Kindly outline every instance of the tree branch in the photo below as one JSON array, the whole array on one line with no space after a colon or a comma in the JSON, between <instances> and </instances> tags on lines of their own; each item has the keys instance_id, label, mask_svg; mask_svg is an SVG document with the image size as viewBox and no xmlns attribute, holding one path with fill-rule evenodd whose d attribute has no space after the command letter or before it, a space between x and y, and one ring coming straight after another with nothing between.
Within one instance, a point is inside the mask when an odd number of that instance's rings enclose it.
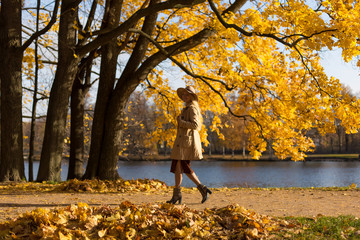
<instances>
[{"instance_id":1,"label":"tree branch","mask_svg":"<svg viewBox=\"0 0 360 240\"><path fill-rule=\"evenodd\" d=\"M93 1L87 22L83 30L88 31L89 31L90 28L93 21L96 10L98 4L98 0L93 0Z\"/></svg>"},{"instance_id":2,"label":"tree branch","mask_svg":"<svg viewBox=\"0 0 360 240\"><path fill-rule=\"evenodd\" d=\"M55 0L54 11L53 9L53 14L49 23L43 29L39 31L34 33L21 47L21 50L24 51L25 51L26 48L29 47L32 42L37 38L48 31L55 23L57 19L57 13L59 8L60 0Z\"/></svg>"},{"instance_id":3,"label":"tree branch","mask_svg":"<svg viewBox=\"0 0 360 240\"><path fill-rule=\"evenodd\" d=\"M293 35L280 38L272 34L266 34L262 33L250 32L246 31L235 24L228 24L218 10L215 5L213 1L214 0L208 0L210 6L216 15L218 19L225 28L232 28L238 31L246 36L254 36L254 35L262 37L268 37L274 39L279 42L291 48L295 49L298 53L304 66L311 76L316 83L320 91L322 91L328 95L330 96L330 94L323 90L320 85L315 76L314 76L304 60L304 58L298 48L296 47L299 42L304 40L309 39L314 36L327 32L332 32L337 30L335 29L326 29L319 32L316 32L308 36L306 36L302 34L295 34ZM291 43L283 40L289 38L293 37L295 36L300 36L299 38L295 40Z\"/></svg>"},{"instance_id":4,"label":"tree branch","mask_svg":"<svg viewBox=\"0 0 360 240\"><path fill-rule=\"evenodd\" d=\"M167 1L151 5L148 8L140 9L136 12L128 19L116 28L115 29L101 35L89 43L77 49L76 54L81 57L92 50L108 42L124 33L136 23L140 19L145 16L153 14L160 11L169 9L178 8L182 8L189 7L205 2L205 0L169 0Z\"/></svg>"},{"instance_id":5,"label":"tree branch","mask_svg":"<svg viewBox=\"0 0 360 240\"><path fill-rule=\"evenodd\" d=\"M295 35L302 36L291 43L283 40L289 38L290 36L285 37L281 38L273 34L268 33L264 33L250 32L243 29L235 24L228 24L218 10L215 5L213 1L214 0L208 0L210 6L213 11L222 25L226 28L232 28L236 30L246 36L250 37L255 35L261 37L266 37L271 38L291 48L294 48L300 41L308 39L316 35L318 35L327 32L332 32L337 30L335 29L326 29L316 33L311 34L310 36L306 36L301 34L296 34L291 36L297 36Z\"/></svg>"},{"instance_id":6,"label":"tree branch","mask_svg":"<svg viewBox=\"0 0 360 240\"><path fill-rule=\"evenodd\" d=\"M48 116L44 115L42 115L35 118L36 119L40 119L45 118ZM33 116L28 116L24 115L21 117L26 118L27 118L31 119L32 117Z\"/></svg>"},{"instance_id":7,"label":"tree branch","mask_svg":"<svg viewBox=\"0 0 360 240\"><path fill-rule=\"evenodd\" d=\"M41 62L45 64L55 65L59 64L58 63L54 61L42 60Z\"/></svg>"},{"instance_id":8,"label":"tree branch","mask_svg":"<svg viewBox=\"0 0 360 240\"><path fill-rule=\"evenodd\" d=\"M227 102L224 96L210 84L207 80L211 79L212 81L216 80L211 78L199 75L193 73L189 70L181 63L174 58L173 58L171 54L166 51L163 47L154 40L149 35L145 33L140 30L134 29L129 29L129 31L134 32L136 32L148 38L159 50L162 54L163 54L173 62L181 69L187 74L196 79L200 79L202 81L214 92L221 98L225 106L233 116L240 118L252 117L249 115L239 115L235 114L227 103Z\"/></svg>"},{"instance_id":9,"label":"tree branch","mask_svg":"<svg viewBox=\"0 0 360 240\"><path fill-rule=\"evenodd\" d=\"M310 75L313 80L315 81L316 85L318 88L320 92L324 92L326 94L330 97L332 97L331 94L330 94L321 87L318 81L314 75L313 74L311 70L308 66L306 62L305 61L304 57L300 51L297 47L294 47L294 48L298 53L300 57L301 61Z\"/></svg>"},{"instance_id":10,"label":"tree branch","mask_svg":"<svg viewBox=\"0 0 360 240\"><path fill-rule=\"evenodd\" d=\"M150 40L146 37L150 35L151 35L155 27L157 19L158 14L156 12L147 16L146 16L143 24L141 32L142 32L146 35L140 35L140 36L137 41L129 59L119 79L118 83L122 83L123 81L127 81L128 78L130 74L134 73L140 64L143 60L147 51ZM150 4L150 6L155 4L160 1L158 0L151 0L149 4Z\"/></svg>"},{"instance_id":11,"label":"tree branch","mask_svg":"<svg viewBox=\"0 0 360 240\"><path fill-rule=\"evenodd\" d=\"M165 102L167 109L168 114L170 112L169 107L170 109L170 105L172 102L166 95L154 87L148 79L149 78L146 78L147 88L152 89L158 93L162 98L163 99L167 99L162 101L164 101ZM175 107L173 105L173 107L175 111Z\"/></svg>"},{"instance_id":12,"label":"tree branch","mask_svg":"<svg viewBox=\"0 0 360 240\"><path fill-rule=\"evenodd\" d=\"M36 93L42 96L41 98L38 98L38 100L42 100L47 99L50 97L40 92ZM22 87L22 89L26 90L33 93L34 91L35 90L26 87Z\"/></svg>"},{"instance_id":13,"label":"tree branch","mask_svg":"<svg viewBox=\"0 0 360 240\"><path fill-rule=\"evenodd\" d=\"M231 91L235 89L237 87L230 87L229 85L222 81L217 79L212 78L205 76L201 76L208 80L215 82L217 82L224 86L227 89L225 90ZM188 63L190 67L192 72L194 72L191 66L191 63L187 53L185 51L186 58L188 59Z\"/></svg>"},{"instance_id":14,"label":"tree branch","mask_svg":"<svg viewBox=\"0 0 360 240\"><path fill-rule=\"evenodd\" d=\"M188 38L170 46L164 48L158 43L154 40L148 35L136 29L131 29L131 31L136 32L140 34L144 34L154 45L158 47L159 51L148 58L144 62L137 71L135 75L131 81L126 82L129 86L138 84L142 81L146 79L147 75L160 63L166 59L169 58L181 68L186 72L193 76L196 76L195 74L188 70L177 61L172 56L182 53L195 47L209 39L209 38L215 34L214 30L210 28L206 28L192 36ZM224 12L228 13L230 8L234 13L241 8L246 1L247 0L237 0L228 8ZM200 80L207 81L206 77L201 76L197 76Z\"/></svg>"}]
</instances>

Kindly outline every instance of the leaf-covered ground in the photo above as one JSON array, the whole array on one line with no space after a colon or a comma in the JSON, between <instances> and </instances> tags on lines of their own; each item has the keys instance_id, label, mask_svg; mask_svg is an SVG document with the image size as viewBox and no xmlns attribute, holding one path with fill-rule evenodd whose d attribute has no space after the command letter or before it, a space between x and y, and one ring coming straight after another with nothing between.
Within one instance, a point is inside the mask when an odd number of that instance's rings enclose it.
<instances>
[{"instance_id":1,"label":"leaf-covered ground","mask_svg":"<svg viewBox=\"0 0 360 240\"><path fill-rule=\"evenodd\" d=\"M159 180L138 179L137 180L99 181L82 181L74 180L57 184L45 183L12 183L0 185L0 221L6 217L7 221L0 222L0 239L97 239L101 237L105 239L244 239L269 239L296 238L309 231L317 238L324 239L342 237L360 239L359 226L360 204L358 200L360 196L360 190L354 185L344 188L304 189L213 189L213 193L208 201L204 205L200 203L201 196L195 188L183 188L183 205L171 205L164 202L171 197L171 188ZM329 220L329 225L312 227L322 219L323 215L336 216L335 220ZM346 220L343 226L338 226L338 215L356 215ZM304 216L309 220L305 223L292 218L287 221L281 216ZM335 225L334 231L327 230L332 228L331 224Z\"/></svg>"},{"instance_id":2,"label":"leaf-covered ground","mask_svg":"<svg viewBox=\"0 0 360 240\"><path fill-rule=\"evenodd\" d=\"M262 216L252 211L247 210L238 205L231 205L222 208L206 209L202 211L193 210L183 205L175 205L167 204L137 205L124 201L116 209L107 206L95 207L90 207L85 203L80 203L51 211L47 209L37 209L24 214L16 220L0 224L0 239L96 239L100 238L113 239L173 239L177 238L194 239L243 239L247 237L252 239L270 237L276 233L287 228L291 229L296 226L284 220L275 219L267 216Z\"/></svg>"},{"instance_id":3,"label":"leaf-covered ground","mask_svg":"<svg viewBox=\"0 0 360 240\"><path fill-rule=\"evenodd\" d=\"M169 187L163 182L158 180L148 179L124 180L121 179L113 181L101 180L81 180L74 179L72 180L59 183L53 183L45 182L41 183L31 182L20 182L2 183L0 186L0 193L5 191L8 192L26 191L45 192L84 192L111 193L118 192L122 193L127 192L138 192L143 191L152 192L160 190L165 190Z\"/></svg>"}]
</instances>

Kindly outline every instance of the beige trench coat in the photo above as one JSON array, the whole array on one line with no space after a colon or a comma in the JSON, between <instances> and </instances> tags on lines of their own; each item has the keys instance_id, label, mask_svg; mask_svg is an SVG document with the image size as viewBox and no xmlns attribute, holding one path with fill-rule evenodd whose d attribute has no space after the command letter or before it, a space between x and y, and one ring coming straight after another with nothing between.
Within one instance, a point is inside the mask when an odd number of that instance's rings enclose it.
<instances>
[{"instance_id":1,"label":"beige trench coat","mask_svg":"<svg viewBox=\"0 0 360 240\"><path fill-rule=\"evenodd\" d=\"M170 158L174 160L198 160L203 158L202 153L202 149L200 137L199 132L201 128L202 124L202 119L200 110L196 104L192 103L183 109L181 113L181 119L178 123L177 135L171 153Z\"/></svg>"}]
</instances>

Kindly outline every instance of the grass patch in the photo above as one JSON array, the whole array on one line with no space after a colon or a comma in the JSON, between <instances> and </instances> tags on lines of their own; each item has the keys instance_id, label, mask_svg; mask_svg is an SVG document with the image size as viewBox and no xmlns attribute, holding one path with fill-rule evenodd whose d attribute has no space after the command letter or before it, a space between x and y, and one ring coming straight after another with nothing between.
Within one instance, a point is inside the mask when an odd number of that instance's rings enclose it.
<instances>
[{"instance_id":1,"label":"grass patch","mask_svg":"<svg viewBox=\"0 0 360 240\"><path fill-rule=\"evenodd\" d=\"M348 186L343 186L339 187L335 186L331 187L292 187L278 188L274 187L274 188L269 187L268 189L271 190L313 190L330 191L359 191L360 189L355 183L353 183Z\"/></svg>"},{"instance_id":2,"label":"grass patch","mask_svg":"<svg viewBox=\"0 0 360 240\"><path fill-rule=\"evenodd\" d=\"M246 190L251 190L270 191L289 190L307 190L326 191L360 191L360 187L357 186L357 184L353 183L348 186L344 186L338 187L335 186L331 187L245 187L241 186L228 188L229 187L214 188L215 191L227 191Z\"/></svg>"},{"instance_id":3,"label":"grass patch","mask_svg":"<svg viewBox=\"0 0 360 240\"><path fill-rule=\"evenodd\" d=\"M290 217L284 218L288 221L292 223L296 227L292 229L284 231L279 233L279 238L294 239L360 239L360 220L353 216L325 217L327 216L318 216L313 218L295 217Z\"/></svg>"},{"instance_id":4,"label":"grass patch","mask_svg":"<svg viewBox=\"0 0 360 240\"><path fill-rule=\"evenodd\" d=\"M312 158L359 158L359 154L309 154L307 157L311 159Z\"/></svg>"}]
</instances>

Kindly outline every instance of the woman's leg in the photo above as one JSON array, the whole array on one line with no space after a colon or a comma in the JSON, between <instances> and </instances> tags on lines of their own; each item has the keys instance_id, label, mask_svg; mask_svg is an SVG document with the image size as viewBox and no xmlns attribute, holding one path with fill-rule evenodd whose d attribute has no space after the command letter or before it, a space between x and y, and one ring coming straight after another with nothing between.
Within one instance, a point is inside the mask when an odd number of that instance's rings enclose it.
<instances>
[{"instance_id":1,"label":"woman's leg","mask_svg":"<svg viewBox=\"0 0 360 240\"><path fill-rule=\"evenodd\" d=\"M186 174L189 178L191 180L196 184L197 188L201 194L202 195L202 199L201 203L203 203L207 200L208 196L208 194L212 194L211 190L208 189L205 185L201 184L200 180L198 178L195 173L191 168L189 163L187 168L186 166Z\"/></svg>"},{"instance_id":2,"label":"woman's leg","mask_svg":"<svg viewBox=\"0 0 360 240\"><path fill-rule=\"evenodd\" d=\"M172 172L175 174L175 186L173 190L173 194L172 198L166 203L176 204L177 202L180 204L181 204L182 198L181 189L182 175L182 171L180 161L173 160L172 162L171 171Z\"/></svg>"},{"instance_id":3,"label":"woman's leg","mask_svg":"<svg viewBox=\"0 0 360 240\"><path fill-rule=\"evenodd\" d=\"M201 183L196 174L194 173L196 172L191 172L193 173L186 173L186 174L190 180L194 182L196 185L197 186L201 184Z\"/></svg>"},{"instance_id":4,"label":"woman's leg","mask_svg":"<svg viewBox=\"0 0 360 240\"><path fill-rule=\"evenodd\" d=\"M177 162L175 173L175 188L179 188L181 187L182 179L182 172L181 163L179 159Z\"/></svg>"}]
</instances>

